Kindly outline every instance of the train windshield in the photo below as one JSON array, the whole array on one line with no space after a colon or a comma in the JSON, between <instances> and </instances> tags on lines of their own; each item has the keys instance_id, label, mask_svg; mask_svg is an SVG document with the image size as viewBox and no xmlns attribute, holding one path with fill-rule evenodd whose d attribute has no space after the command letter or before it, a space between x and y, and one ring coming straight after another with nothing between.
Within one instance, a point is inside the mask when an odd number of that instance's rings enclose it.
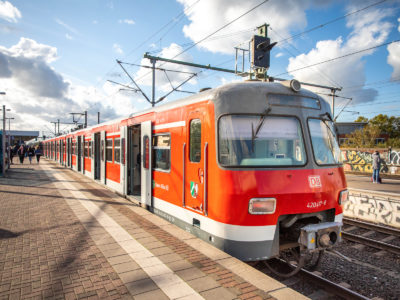
<instances>
[{"instance_id":1,"label":"train windshield","mask_svg":"<svg viewBox=\"0 0 400 300\"><path fill-rule=\"evenodd\" d=\"M282 117L261 115L227 115L220 118L219 123L219 161L221 165L231 167L249 167L247 166L260 167L298 166L306 164L306 159L302 134L299 120L293 117Z\"/></svg>"},{"instance_id":2,"label":"train windshield","mask_svg":"<svg viewBox=\"0 0 400 300\"><path fill-rule=\"evenodd\" d=\"M332 121L316 119L309 119L308 122L311 138L315 162L320 165L327 165L338 164L342 163L341 152L337 142L336 135L334 131L333 123Z\"/></svg>"}]
</instances>

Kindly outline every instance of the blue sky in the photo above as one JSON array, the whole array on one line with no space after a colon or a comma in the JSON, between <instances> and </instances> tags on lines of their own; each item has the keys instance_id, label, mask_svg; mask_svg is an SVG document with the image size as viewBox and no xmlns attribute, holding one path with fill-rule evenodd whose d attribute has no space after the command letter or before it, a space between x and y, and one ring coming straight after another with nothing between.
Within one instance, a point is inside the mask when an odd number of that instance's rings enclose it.
<instances>
[{"instance_id":1,"label":"blue sky","mask_svg":"<svg viewBox=\"0 0 400 300\"><path fill-rule=\"evenodd\" d=\"M0 90L8 93L0 98L0 103L11 109L9 116L14 117L11 129L35 129L50 135L53 121L72 122L71 112L89 111L89 124L94 124L99 110L103 121L126 115L150 107L140 94L124 90L107 80L134 86L115 60L133 64L148 65L148 60L143 58L144 53L230 69L235 67L234 46L246 47L257 26L268 23L271 40L279 42L271 53L271 65L268 75L344 88L338 95L354 99L338 117L338 121L353 121L360 115L370 118L379 113L400 116L400 42L383 45L400 39L400 0L347 1L313 0L296 1L286 0L269 0L249 13L245 13L264 1L215 0L103 1L99 0L71 1L4 1L0 1ZM212 71L203 71L180 89L195 92L204 87L216 87L229 82L244 80L238 76ZM163 72L157 72L156 99L169 92L171 85L176 86L188 78L188 74L168 72L168 79ZM148 69L125 64L123 65L149 97L151 82ZM199 69L163 63L164 68L196 73ZM189 47L242 15L244 16L190 49ZM337 97L335 110L337 115L348 100ZM188 94L174 92L164 101L172 101ZM358 52L360 53L326 63L324 61ZM60 128L67 131L71 126L65 125ZM328 94L327 89L314 91Z\"/></svg>"}]
</instances>

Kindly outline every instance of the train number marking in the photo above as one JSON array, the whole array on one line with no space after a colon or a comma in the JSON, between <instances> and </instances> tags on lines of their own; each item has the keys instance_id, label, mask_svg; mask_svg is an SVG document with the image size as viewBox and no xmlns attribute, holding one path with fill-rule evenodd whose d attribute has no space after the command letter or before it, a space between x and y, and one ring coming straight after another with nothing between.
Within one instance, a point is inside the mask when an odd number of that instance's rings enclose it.
<instances>
[{"instance_id":1,"label":"train number marking","mask_svg":"<svg viewBox=\"0 0 400 300\"><path fill-rule=\"evenodd\" d=\"M310 188L318 188L322 187L322 185L321 180L319 175L312 175L314 176L309 176L308 179Z\"/></svg>"},{"instance_id":2,"label":"train number marking","mask_svg":"<svg viewBox=\"0 0 400 300\"><path fill-rule=\"evenodd\" d=\"M327 200L319 200L321 201L309 202L307 203L306 207L309 208L318 208L322 206L325 206L327 204Z\"/></svg>"}]
</instances>

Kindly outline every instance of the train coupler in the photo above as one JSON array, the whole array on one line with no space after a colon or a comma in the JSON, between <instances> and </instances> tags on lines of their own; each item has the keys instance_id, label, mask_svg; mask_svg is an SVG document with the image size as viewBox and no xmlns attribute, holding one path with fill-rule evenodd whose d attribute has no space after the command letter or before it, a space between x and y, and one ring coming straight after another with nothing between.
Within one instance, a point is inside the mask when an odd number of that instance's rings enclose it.
<instances>
[{"instance_id":1,"label":"train coupler","mask_svg":"<svg viewBox=\"0 0 400 300\"><path fill-rule=\"evenodd\" d=\"M324 249L329 248L341 241L341 231L342 223L338 222L326 222L324 223L314 224L310 224L306 226L301 228L300 232L300 236L298 242L302 245L308 250L320 249Z\"/></svg>"}]
</instances>

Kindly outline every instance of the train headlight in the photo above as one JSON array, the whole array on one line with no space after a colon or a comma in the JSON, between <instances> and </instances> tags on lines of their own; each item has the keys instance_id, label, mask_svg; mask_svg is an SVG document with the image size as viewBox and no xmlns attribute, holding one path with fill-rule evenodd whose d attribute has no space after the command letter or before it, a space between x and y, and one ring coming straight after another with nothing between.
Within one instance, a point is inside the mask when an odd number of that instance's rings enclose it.
<instances>
[{"instance_id":1,"label":"train headlight","mask_svg":"<svg viewBox=\"0 0 400 300\"><path fill-rule=\"evenodd\" d=\"M340 192L339 199L339 205L341 205L348 201L348 190L344 190Z\"/></svg>"},{"instance_id":2,"label":"train headlight","mask_svg":"<svg viewBox=\"0 0 400 300\"><path fill-rule=\"evenodd\" d=\"M251 198L249 202L249 206L248 210L250 214L272 214L275 212L276 206L276 199L274 198Z\"/></svg>"}]
</instances>

